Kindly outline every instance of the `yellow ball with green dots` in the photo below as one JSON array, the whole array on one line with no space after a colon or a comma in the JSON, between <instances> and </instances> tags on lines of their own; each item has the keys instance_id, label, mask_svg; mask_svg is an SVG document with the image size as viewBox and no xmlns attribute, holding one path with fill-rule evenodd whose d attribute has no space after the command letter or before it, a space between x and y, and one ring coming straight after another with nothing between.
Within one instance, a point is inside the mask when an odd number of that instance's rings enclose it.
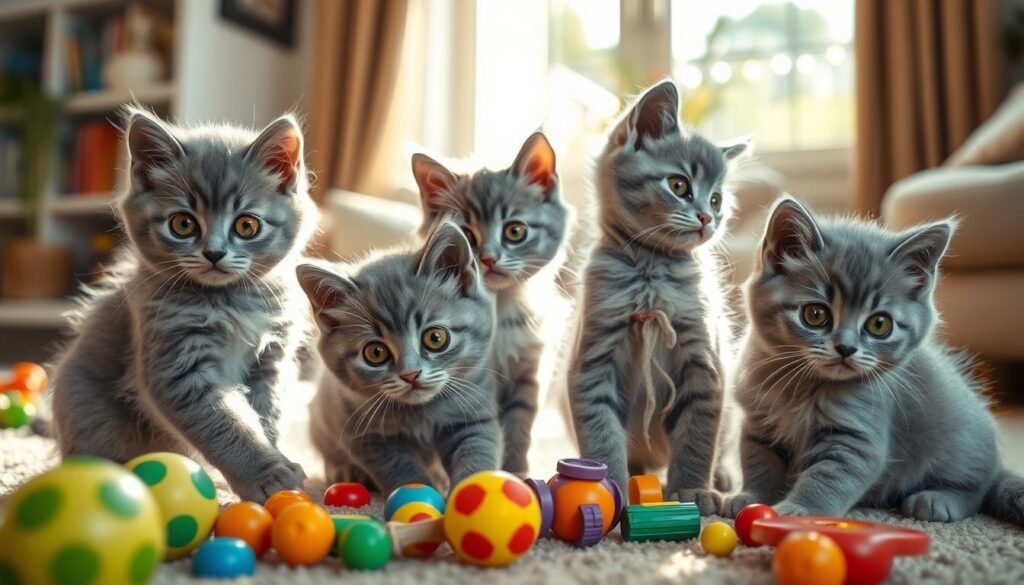
<instances>
[{"instance_id":1,"label":"yellow ball with green dots","mask_svg":"<svg viewBox=\"0 0 1024 585\"><path fill-rule=\"evenodd\" d=\"M8 500L0 531L0 583L22 585L140 585L148 582L164 551L163 525L155 499L140 480L113 462L93 457L71 457L60 466L33 479L17 490Z\"/></svg>"},{"instance_id":2,"label":"yellow ball with green dots","mask_svg":"<svg viewBox=\"0 0 1024 585\"><path fill-rule=\"evenodd\" d=\"M159 452L142 455L124 464L147 485L157 501L165 525L166 545L165 559L170 560L186 556L208 538L217 516L218 506L215 487L210 477L202 467L188 458L176 453Z\"/></svg>"}]
</instances>

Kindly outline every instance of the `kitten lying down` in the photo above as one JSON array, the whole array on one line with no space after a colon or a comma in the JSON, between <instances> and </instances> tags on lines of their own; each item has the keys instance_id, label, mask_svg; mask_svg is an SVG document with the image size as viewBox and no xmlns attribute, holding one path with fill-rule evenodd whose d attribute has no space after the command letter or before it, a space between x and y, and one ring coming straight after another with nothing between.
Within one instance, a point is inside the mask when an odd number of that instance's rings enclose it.
<instances>
[{"instance_id":1,"label":"kitten lying down","mask_svg":"<svg viewBox=\"0 0 1024 585\"><path fill-rule=\"evenodd\" d=\"M775 205L766 228L756 269L746 284L750 328L744 341L738 372L738 396L746 414L742 443L744 490L726 505L732 515L752 502L772 503L781 514L842 516L856 505L899 508L905 515L928 521L955 521L982 511L1004 520L1024 525L1024 480L1003 470L997 450L994 421L970 371L970 361L940 344L933 329L938 319L932 298L940 262L956 226L952 219L894 233L871 223L848 219L818 221L796 200L784 198Z\"/></svg>"}]
</instances>

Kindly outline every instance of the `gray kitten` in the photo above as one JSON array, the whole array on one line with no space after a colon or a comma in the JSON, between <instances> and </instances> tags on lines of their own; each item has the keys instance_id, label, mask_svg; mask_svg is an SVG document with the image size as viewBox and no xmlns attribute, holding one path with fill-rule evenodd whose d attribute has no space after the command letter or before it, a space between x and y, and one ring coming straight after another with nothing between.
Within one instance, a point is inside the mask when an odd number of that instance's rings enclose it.
<instances>
[{"instance_id":1,"label":"gray kitten","mask_svg":"<svg viewBox=\"0 0 1024 585\"><path fill-rule=\"evenodd\" d=\"M751 502L774 503L779 514L845 515L853 506L898 507L905 515L928 521L956 521L983 510L999 518L1024 525L1024 480L1003 470L997 449L993 419L970 371L970 361L942 345L935 337L936 313L932 297L939 266L956 224L949 220L893 233L873 223L847 219L818 221L794 199L784 198L776 204L768 221L755 271L745 285L751 325L742 350L737 389L746 414L742 443L745 491L732 500L726 511L734 514Z\"/></svg>"},{"instance_id":2,"label":"gray kitten","mask_svg":"<svg viewBox=\"0 0 1024 585\"><path fill-rule=\"evenodd\" d=\"M198 452L221 471L240 498L260 502L277 490L301 486L305 474L276 449L279 387L292 363L298 336L295 305L293 266L316 225L316 209L308 195L300 129L291 115L276 120L258 135L232 127L175 128L140 110L130 110L126 137L130 158L130 181L119 209L130 244L108 277L86 297L74 326L74 337L58 359L53 389L55 433L62 455L98 455L120 462L152 451Z\"/></svg>"},{"instance_id":3,"label":"gray kitten","mask_svg":"<svg viewBox=\"0 0 1024 585\"><path fill-rule=\"evenodd\" d=\"M484 286L467 239L456 225L441 221L420 252L384 254L371 259L346 276L309 265L298 266L298 278L310 300L320 329L319 352L328 370L311 405L311 431L313 442L324 456L327 481L371 481L385 494L405 483L432 483L429 472L438 458L453 484L476 472L498 466L499 432L495 411L493 377L485 366L494 331L494 299Z\"/></svg>"},{"instance_id":4,"label":"gray kitten","mask_svg":"<svg viewBox=\"0 0 1024 585\"><path fill-rule=\"evenodd\" d=\"M502 469L524 477L528 470L527 455L539 400L537 372L544 346L536 330L537 318L526 297L526 282L555 260L561 251L570 211L560 199L554 152L545 136L538 131L527 139L512 166L502 171L479 170L471 175L454 174L439 163L422 154L413 155L412 166L420 191L424 218L419 232L426 235L442 213L457 220L465 232L483 269L486 286L496 294L498 323L491 362L498 382L498 400L504 447Z\"/></svg>"},{"instance_id":5,"label":"gray kitten","mask_svg":"<svg viewBox=\"0 0 1024 585\"><path fill-rule=\"evenodd\" d=\"M678 91L670 80L647 90L614 129L598 162L598 208L601 236L585 270L580 329L569 373L569 394L576 434L582 455L607 463L612 479L624 488L629 472L638 473L668 464L668 493L685 501L696 501L703 514L718 513L722 497L711 487L723 402L724 376L712 310L717 276L696 252L722 232L728 209L723 188L728 162L746 150L746 142L722 148L680 125Z\"/></svg>"}]
</instances>

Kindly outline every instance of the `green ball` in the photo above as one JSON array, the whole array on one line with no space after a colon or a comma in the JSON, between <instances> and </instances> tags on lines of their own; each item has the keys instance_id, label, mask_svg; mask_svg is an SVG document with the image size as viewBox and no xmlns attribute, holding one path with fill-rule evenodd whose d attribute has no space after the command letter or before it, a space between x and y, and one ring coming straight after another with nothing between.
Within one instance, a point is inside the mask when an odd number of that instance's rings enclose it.
<instances>
[{"instance_id":1,"label":"green ball","mask_svg":"<svg viewBox=\"0 0 1024 585\"><path fill-rule=\"evenodd\" d=\"M374 570L384 567L391 558L392 550L392 542L386 528L382 523L375 521L353 522L338 536L337 554L349 569Z\"/></svg>"},{"instance_id":2,"label":"green ball","mask_svg":"<svg viewBox=\"0 0 1024 585\"><path fill-rule=\"evenodd\" d=\"M25 401L19 392L7 392L0 396L0 428L19 428L25 426L35 415L35 406Z\"/></svg>"}]
</instances>

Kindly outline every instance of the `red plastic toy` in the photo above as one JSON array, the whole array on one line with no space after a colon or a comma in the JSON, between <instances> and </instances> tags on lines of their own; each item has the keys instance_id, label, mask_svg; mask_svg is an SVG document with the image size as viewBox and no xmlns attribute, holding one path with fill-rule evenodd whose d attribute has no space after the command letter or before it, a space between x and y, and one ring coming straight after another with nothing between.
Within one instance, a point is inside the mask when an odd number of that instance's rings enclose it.
<instances>
[{"instance_id":1,"label":"red plastic toy","mask_svg":"<svg viewBox=\"0 0 1024 585\"><path fill-rule=\"evenodd\" d=\"M781 517L772 519L758 519L753 521L750 531L750 537L755 543L776 546L790 533L812 531L828 536L840 547L847 563L846 585L872 585L882 582L890 572L895 556L915 556L928 554L930 543L928 534L920 531L850 519L822 517Z\"/></svg>"},{"instance_id":2,"label":"red plastic toy","mask_svg":"<svg viewBox=\"0 0 1024 585\"><path fill-rule=\"evenodd\" d=\"M753 521L761 519L771 519L778 518L778 513L772 508L764 504L750 504L742 509L736 516L735 521L735 530L739 538L746 546L756 547L761 545L750 538L750 532Z\"/></svg>"},{"instance_id":3,"label":"red plastic toy","mask_svg":"<svg viewBox=\"0 0 1024 585\"><path fill-rule=\"evenodd\" d=\"M370 494L367 488L360 484L356 483L340 482L332 485L326 490L323 499L324 506L342 507L361 508L370 504L371 500Z\"/></svg>"}]
</instances>

